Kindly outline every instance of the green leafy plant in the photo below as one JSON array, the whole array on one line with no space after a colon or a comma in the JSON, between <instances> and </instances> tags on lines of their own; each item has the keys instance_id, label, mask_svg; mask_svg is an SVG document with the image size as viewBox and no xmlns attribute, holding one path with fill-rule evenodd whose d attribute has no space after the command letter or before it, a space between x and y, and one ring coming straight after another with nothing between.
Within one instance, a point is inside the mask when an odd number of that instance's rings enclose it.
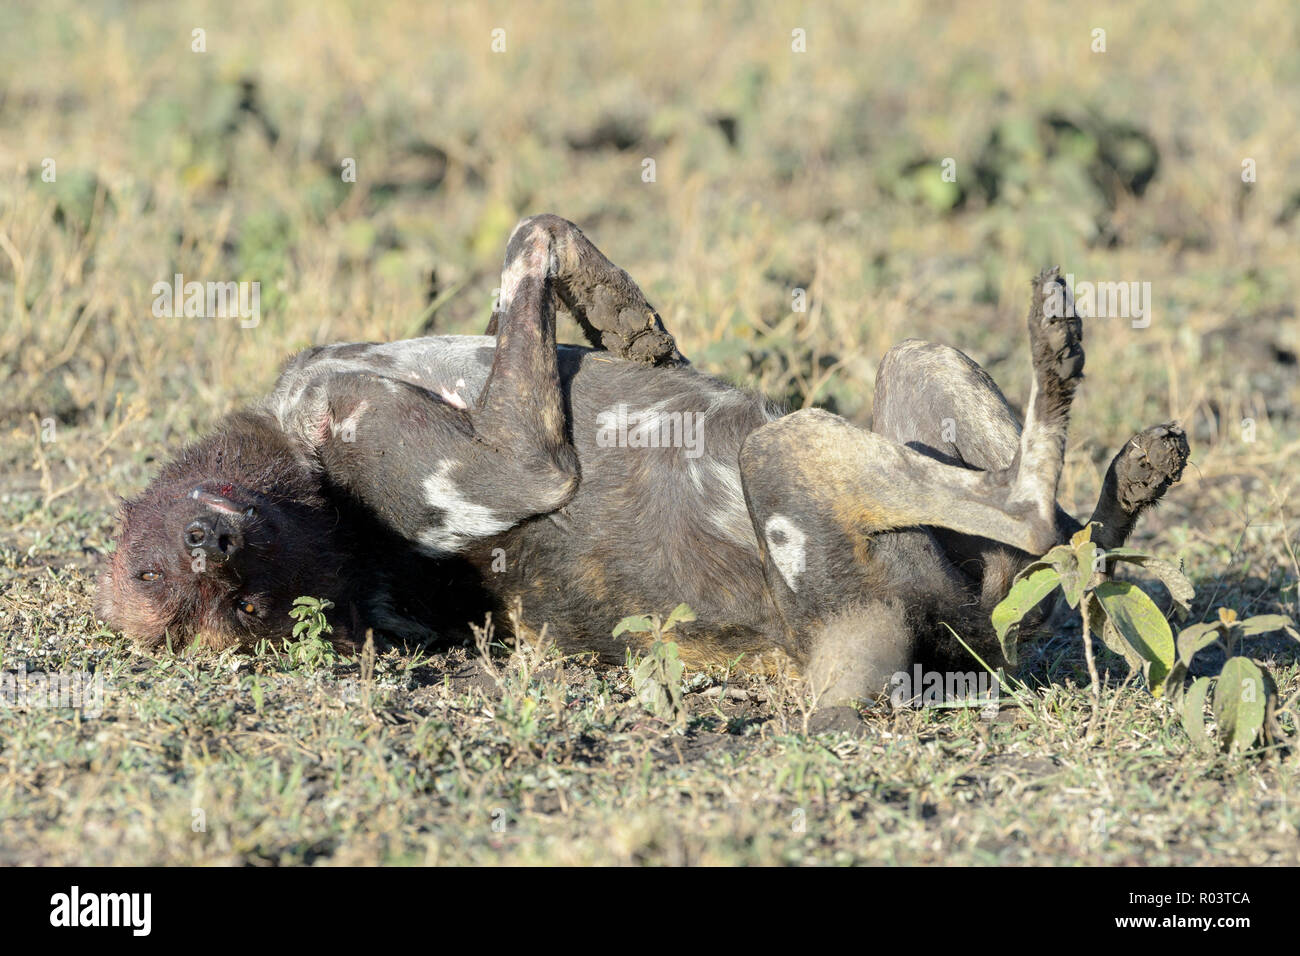
<instances>
[{"instance_id":1,"label":"green leafy plant","mask_svg":"<svg viewBox=\"0 0 1300 956\"><path fill-rule=\"evenodd\" d=\"M1240 751L1252 748L1258 739L1265 746L1283 741L1285 737L1277 720L1278 702L1277 685L1267 669L1239 653L1245 639L1280 630L1300 642L1300 636L1289 617L1278 615L1262 615L1240 620L1234 610L1220 607L1217 620L1193 625L1178 633L1177 658L1170 679L1180 690L1193 659L1198 652L1217 645L1226 659L1217 675L1197 677L1182 695L1180 711L1183 727L1196 745L1205 751L1214 748L1205 724L1207 698L1211 699L1219 748L1225 751Z\"/></svg>"},{"instance_id":2,"label":"green leafy plant","mask_svg":"<svg viewBox=\"0 0 1300 956\"><path fill-rule=\"evenodd\" d=\"M531 749L542 735L546 724L563 720L566 713L566 697L563 689L562 664L564 659L555 644L547 639L547 625L537 633L524 626L522 620L522 604L517 600L505 611L516 639L507 660L503 662L495 651L505 650L505 645L496 641L494 622L490 613L482 626L471 623L480 663L485 674L496 684L501 694L493 709L495 718L516 748Z\"/></svg>"},{"instance_id":3,"label":"green leafy plant","mask_svg":"<svg viewBox=\"0 0 1300 956\"><path fill-rule=\"evenodd\" d=\"M624 633L651 634L652 641L645 656L636 662L628 651L628 665L632 673L633 689L644 707L655 716L680 726L685 722L686 712L683 694L684 665L680 659L678 645L666 636L671 633L677 624L694 621L696 616L689 606L682 602L671 612L666 620L661 621L658 615L633 615L621 620L612 632L614 638Z\"/></svg>"},{"instance_id":4,"label":"green leafy plant","mask_svg":"<svg viewBox=\"0 0 1300 956\"><path fill-rule=\"evenodd\" d=\"M533 741L538 735L541 725L538 712L539 702L535 696L524 696L506 695L502 699L496 716L499 722L509 730L511 738L517 743L521 744Z\"/></svg>"},{"instance_id":5,"label":"green leafy plant","mask_svg":"<svg viewBox=\"0 0 1300 956\"><path fill-rule=\"evenodd\" d=\"M1091 540L1092 524L1026 567L1017 577L1007 595L992 611L992 622L1008 662L1015 665L1018 658L1019 625L1024 617L1058 588L1069 606L1080 610L1084 626L1085 653L1096 693L1099 689L1091 642L1094 633L1113 651L1143 673L1154 696L1162 696L1175 661L1174 639L1167 619L1148 595L1133 583L1109 580L1108 571L1117 561L1137 565L1159 578L1168 590L1179 613L1186 614L1195 591L1180 571L1168 562L1129 548L1103 549Z\"/></svg>"},{"instance_id":6,"label":"green leafy plant","mask_svg":"<svg viewBox=\"0 0 1300 956\"><path fill-rule=\"evenodd\" d=\"M1247 749L1261 736L1266 743L1282 738L1276 718L1277 696L1275 681L1262 665L1238 654L1243 639L1282 629L1300 641L1289 617L1271 614L1238 621L1235 611L1220 608L1218 621L1192 625L1180 631L1176 641L1165 614L1136 583L1110 580L1109 573L1116 563L1135 564L1158 578L1168 589L1178 614L1186 614L1195 591L1184 575L1170 563L1130 548L1103 549L1091 540L1091 524L1020 572L1005 598L993 610L990 618L1009 664L1017 663L1021 620L1058 589L1069 606L1081 610L1085 650L1095 701L1099 699L1100 685L1093 654L1093 636L1142 673L1153 696L1170 698L1179 706L1186 731L1198 745L1210 747L1204 709L1211 687L1219 742L1222 749ZM1226 660L1218 675L1198 678L1183 690L1194 655L1216 643L1223 649Z\"/></svg>"},{"instance_id":7,"label":"green leafy plant","mask_svg":"<svg viewBox=\"0 0 1300 956\"><path fill-rule=\"evenodd\" d=\"M292 667L311 669L332 666L335 660L334 648L327 636L333 632L325 613L335 606L332 601L306 596L296 598L289 614L295 621L292 631L292 639L285 641L284 650Z\"/></svg>"}]
</instances>

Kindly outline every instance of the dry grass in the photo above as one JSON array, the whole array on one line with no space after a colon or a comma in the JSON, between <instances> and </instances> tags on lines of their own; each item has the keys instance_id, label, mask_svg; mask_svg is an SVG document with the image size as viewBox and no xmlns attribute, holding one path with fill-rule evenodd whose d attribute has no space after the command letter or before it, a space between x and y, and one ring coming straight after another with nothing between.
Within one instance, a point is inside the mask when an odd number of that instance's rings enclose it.
<instances>
[{"instance_id":1,"label":"dry grass","mask_svg":"<svg viewBox=\"0 0 1300 956\"><path fill-rule=\"evenodd\" d=\"M1175 417L1189 427L1194 466L1139 535L1139 546L1182 561L1200 591L1195 611L1296 612L1300 403L1297 242L1300 170L1300 19L1288 3L1115 6L1082 17L1067 6L920 4L863 13L853 2L782 11L729 2L647 11L541 2L504 14L476 4L176 3L118 9L58 1L0 9L0 669L101 667L112 687L103 719L79 721L65 711L0 709L0 855L4 862L425 862L1297 862L1296 758L1235 761L1193 755L1166 706L1114 680L1101 742L1083 744L1088 705L1075 634L1048 640L1037 665L1057 681L997 724L943 711L882 718L862 744L803 737L796 703L760 679L720 709L696 693L690 732L669 736L627 699L626 674L571 666L500 687L459 679L459 655L384 654L368 681L355 661L315 674L267 660L145 661L92 621L89 574L109 540L115 496L138 489L167 451L269 386L284 355L312 343L482 329L507 231L521 214L552 210L576 221L641 283L688 354L709 370L867 421L876 362L890 344L909 335L950 342L980 359L1015 399L1029 384L1021 330L1028 277L1057 261L1083 279L1150 281L1157 309L1149 329L1099 319L1088 332L1089 377L1078 405L1061 495L1078 512L1092 500L1109 456L1136 429ZM1147 132L1160 151L1159 170L1140 198L1121 188L1111 202L1089 181L1086 164L1047 154L1039 120L1057 112L1088 128L1127 123ZM150 286L174 275L261 282L263 322L153 318ZM954 157L966 201L954 211L915 184L944 157ZM1294 649L1269 647L1286 696L1298 687ZM980 194L974 170L991 155L1003 184L994 202ZM589 145L602 129L631 141L627 149ZM790 311L792 287L808 289L809 312ZM1106 28L1108 53L1089 51L1093 27ZM808 53L791 53L792 28L807 30ZM193 28L206 28L207 53L190 52ZM339 163L356 159L357 183L340 182ZM506 53L489 51L493 28L506 28ZM1255 159L1258 182L1241 184L1242 159ZM241 109L241 79L255 83L253 108ZM656 183L641 182L643 158L656 160Z\"/></svg>"}]
</instances>

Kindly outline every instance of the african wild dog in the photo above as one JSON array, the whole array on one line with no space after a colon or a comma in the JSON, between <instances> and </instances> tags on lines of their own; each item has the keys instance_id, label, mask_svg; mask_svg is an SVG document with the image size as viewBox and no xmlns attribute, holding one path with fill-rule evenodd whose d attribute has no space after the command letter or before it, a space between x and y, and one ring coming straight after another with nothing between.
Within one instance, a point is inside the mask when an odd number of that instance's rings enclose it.
<instances>
[{"instance_id":1,"label":"african wild dog","mask_svg":"<svg viewBox=\"0 0 1300 956\"><path fill-rule=\"evenodd\" d=\"M867 697L917 659L936 667L955 654L941 621L996 659L987 616L1021 566L1081 527L1055 504L1069 412L1084 360L1079 319L1047 315L1043 298L1060 277L1054 270L1035 278L1028 324L1034 383L1023 428L992 379L969 357L950 347L909 340L890 350L878 370L872 431L817 409L790 413L691 368L636 285L566 220L540 215L520 222L507 246L500 307L488 335L315 347L290 360L271 395L180 453L139 497L124 504L117 548L101 578L100 607L104 619L148 645L199 634L215 644L249 643L289 631L288 607L299 594L334 599L338 642L356 642L368 626L404 638L426 638L519 599L527 622L545 623L562 648L622 661L626 639L610 637L621 616L689 603L698 619L676 631L684 653L697 661L721 661L782 649L833 702ZM1181 472L1188 450L1180 428L1170 423L1140 432L1114 457L1094 513L1102 545L1115 547ZM671 442L599 440L620 405L636 411L635 429L652 429L673 416L689 416L702 439L694 452ZM555 346L556 305L576 317L594 347Z\"/></svg>"}]
</instances>

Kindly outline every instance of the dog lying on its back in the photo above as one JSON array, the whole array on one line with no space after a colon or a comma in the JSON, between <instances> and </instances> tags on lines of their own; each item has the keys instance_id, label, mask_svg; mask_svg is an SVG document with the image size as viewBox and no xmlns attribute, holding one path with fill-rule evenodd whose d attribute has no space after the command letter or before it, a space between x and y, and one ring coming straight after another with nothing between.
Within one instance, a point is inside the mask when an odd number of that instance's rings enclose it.
<instances>
[{"instance_id":1,"label":"dog lying on its back","mask_svg":"<svg viewBox=\"0 0 1300 956\"><path fill-rule=\"evenodd\" d=\"M331 599L335 642L352 645L370 628L420 640L521 600L525 619L548 627L562 648L623 661L627 639L609 636L621 616L690 604L698 619L674 631L687 658L722 661L781 649L798 662L829 703L871 696L916 660L939 668L956 654L940 621L997 660L988 614L1024 564L1082 527L1055 504L1070 407L1084 365L1079 319L1049 315L1043 301L1064 284L1054 270L1035 279L1028 325L1035 379L1023 428L989 375L957 349L910 340L890 350L879 367L871 432L817 409L792 413L691 369L634 282L564 219L542 215L521 221L507 245L500 309L486 335L312 348L290 361L266 402L235 414L167 465L140 496L124 504L117 548L101 576L98 605L105 621L148 645L200 635L211 644L247 644L290 634L289 607L301 594ZM1141 514L1180 476L1189 451L1181 429L1168 423L1135 435L1113 459L1093 516L1102 547L1120 546ZM555 345L556 304L578 319L592 348Z\"/></svg>"}]
</instances>

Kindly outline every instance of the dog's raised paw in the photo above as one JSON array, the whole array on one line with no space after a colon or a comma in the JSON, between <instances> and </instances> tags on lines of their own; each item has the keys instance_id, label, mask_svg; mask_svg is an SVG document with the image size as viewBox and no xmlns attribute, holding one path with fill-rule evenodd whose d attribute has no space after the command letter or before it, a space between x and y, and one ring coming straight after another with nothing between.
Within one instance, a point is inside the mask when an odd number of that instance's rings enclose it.
<instances>
[{"instance_id":1,"label":"dog's raised paw","mask_svg":"<svg viewBox=\"0 0 1300 956\"><path fill-rule=\"evenodd\" d=\"M1042 272L1033 281L1033 296L1028 324L1032 359L1040 387L1050 391L1071 391L1083 373L1085 357L1082 341L1082 322L1075 312L1069 289L1057 266Z\"/></svg>"},{"instance_id":2,"label":"dog's raised paw","mask_svg":"<svg viewBox=\"0 0 1300 956\"><path fill-rule=\"evenodd\" d=\"M1116 489L1119 502L1124 511L1131 514L1158 500L1170 486L1180 479L1190 453L1185 433L1177 422L1169 422L1148 428L1129 439L1115 463Z\"/></svg>"}]
</instances>

